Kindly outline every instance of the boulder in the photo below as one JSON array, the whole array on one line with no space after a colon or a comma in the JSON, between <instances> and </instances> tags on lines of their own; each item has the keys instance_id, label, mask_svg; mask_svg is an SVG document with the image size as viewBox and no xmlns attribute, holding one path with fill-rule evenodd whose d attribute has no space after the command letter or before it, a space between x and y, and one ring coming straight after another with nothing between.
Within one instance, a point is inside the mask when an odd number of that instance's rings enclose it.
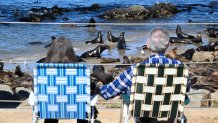
<instances>
[{"instance_id":1,"label":"boulder","mask_svg":"<svg viewBox=\"0 0 218 123\"><path fill-rule=\"evenodd\" d=\"M188 107L210 107L211 105L211 101L206 99L211 99L211 96L210 91L202 89L197 90L193 90L193 88L188 95L188 96L190 100L190 104L189 102Z\"/></svg>"},{"instance_id":2,"label":"boulder","mask_svg":"<svg viewBox=\"0 0 218 123\"><path fill-rule=\"evenodd\" d=\"M211 107L218 107L218 91L217 91L213 93L211 93Z\"/></svg>"},{"instance_id":3,"label":"boulder","mask_svg":"<svg viewBox=\"0 0 218 123\"><path fill-rule=\"evenodd\" d=\"M192 58L193 61L196 62L203 62L208 61L213 62L214 58L213 52L205 52L199 51L201 52L195 52Z\"/></svg>"},{"instance_id":4,"label":"boulder","mask_svg":"<svg viewBox=\"0 0 218 123\"><path fill-rule=\"evenodd\" d=\"M105 11L104 13L99 16L103 18L114 19L143 19L150 18L163 17L167 17L175 14L180 11L178 11L176 6L172 4L168 3L158 3L160 4L156 4L150 7L145 8L144 6L138 5L134 5L127 8L117 8L110 10Z\"/></svg>"}]
</instances>

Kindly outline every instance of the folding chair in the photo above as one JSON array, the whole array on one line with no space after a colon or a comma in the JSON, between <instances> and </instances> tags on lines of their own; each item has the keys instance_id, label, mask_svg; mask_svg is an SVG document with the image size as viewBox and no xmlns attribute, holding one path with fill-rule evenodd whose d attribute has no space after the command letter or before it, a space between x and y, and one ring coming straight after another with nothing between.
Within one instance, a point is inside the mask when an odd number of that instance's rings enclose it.
<instances>
[{"instance_id":1,"label":"folding chair","mask_svg":"<svg viewBox=\"0 0 218 123\"><path fill-rule=\"evenodd\" d=\"M187 84L188 70L186 66L182 64L177 65L169 64L148 64L140 65L142 64L137 64L133 72L132 84L130 97L129 108L130 114L134 117L141 117L156 118L159 120L167 120L170 118L180 119L182 123L184 122L184 114L183 116L184 109L184 105L186 89ZM127 112L127 113L123 115L123 118L126 123L128 122L128 111L123 111L124 113ZM124 102L124 105L129 104Z\"/></svg>"},{"instance_id":2,"label":"folding chair","mask_svg":"<svg viewBox=\"0 0 218 123\"><path fill-rule=\"evenodd\" d=\"M90 114L91 110L90 105L90 72L85 64L64 64L58 63L60 64L52 63L39 63L34 70L34 92L35 98L33 114L33 123L37 123L39 119L87 119L87 114Z\"/></svg>"}]
</instances>

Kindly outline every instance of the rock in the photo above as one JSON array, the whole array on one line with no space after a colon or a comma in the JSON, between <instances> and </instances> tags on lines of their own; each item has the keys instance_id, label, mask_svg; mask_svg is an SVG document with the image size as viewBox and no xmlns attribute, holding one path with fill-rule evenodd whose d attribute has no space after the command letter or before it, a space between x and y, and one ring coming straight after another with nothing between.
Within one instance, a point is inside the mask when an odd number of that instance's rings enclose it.
<instances>
[{"instance_id":1,"label":"rock","mask_svg":"<svg viewBox=\"0 0 218 123\"><path fill-rule=\"evenodd\" d=\"M207 99L211 99L211 96L210 91L202 89L198 89L200 90L191 90L189 94L188 93L189 100L190 98L190 103L187 105L190 107L210 107L211 105L211 101L206 100L208 101L204 100Z\"/></svg>"},{"instance_id":2,"label":"rock","mask_svg":"<svg viewBox=\"0 0 218 123\"><path fill-rule=\"evenodd\" d=\"M218 107L218 91L217 91L213 93L211 93L211 104L212 102L211 107Z\"/></svg>"},{"instance_id":3,"label":"rock","mask_svg":"<svg viewBox=\"0 0 218 123\"><path fill-rule=\"evenodd\" d=\"M56 5L51 8L42 7L40 8L32 8L28 14L23 16L19 18L19 21L26 22L40 22L44 20L53 20L57 18L56 16L59 15L63 15L63 12L71 11L69 10L71 9L61 8Z\"/></svg>"},{"instance_id":4,"label":"rock","mask_svg":"<svg viewBox=\"0 0 218 123\"><path fill-rule=\"evenodd\" d=\"M132 56L130 59L130 63L133 64L142 62L147 58L144 58Z\"/></svg>"},{"instance_id":5,"label":"rock","mask_svg":"<svg viewBox=\"0 0 218 123\"><path fill-rule=\"evenodd\" d=\"M147 10L143 7L145 6L138 5L133 5L129 7L132 11L144 11Z\"/></svg>"},{"instance_id":6,"label":"rock","mask_svg":"<svg viewBox=\"0 0 218 123\"><path fill-rule=\"evenodd\" d=\"M177 13L178 11L176 6L172 4L168 3L158 3L160 4L156 4L150 7L145 8L144 6L136 5L131 6L128 8L117 8L110 10L105 11L104 13L99 16L103 18L116 19L144 19L149 18L164 17L168 17Z\"/></svg>"},{"instance_id":7,"label":"rock","mask_svg":"<svg viewBox=\"0 0 218 123\"><path fill-rule=\"evenodd\" d=\"M214 8L212 7L217 7L218 5L218 1L212 1L209 3L209 7Z\"/></svg>"},{"instance_id":8,"label":"rock","mask_svg":"<svg viewBox=\"0 0 218 123\"><path fill-rule=\"evenodd\" d=\"M213 54L214 58L217 59L218 59L218 50L216 51L214 51Z\"/></svg>"},{"instance_id":9,"label":"rock","mask_svg":"<svg viewBox=\"0 0 218 123\"><path fill-rule=\"evenodd\" d=\"M111 63L120 62L120 59L118 58L101 58L100 63Z\"/></svg>"},{"instance_id":10,"label":"rock","mask_svg":"<svg viewBox=\"0 0 218 123\"><path fill-rule=\"evenodd\" d=\"M213 52L195 52L192 58L193 61L196 62L203 62L208 61L213 62L214 59Z\"/></svg>"}]
</instances>

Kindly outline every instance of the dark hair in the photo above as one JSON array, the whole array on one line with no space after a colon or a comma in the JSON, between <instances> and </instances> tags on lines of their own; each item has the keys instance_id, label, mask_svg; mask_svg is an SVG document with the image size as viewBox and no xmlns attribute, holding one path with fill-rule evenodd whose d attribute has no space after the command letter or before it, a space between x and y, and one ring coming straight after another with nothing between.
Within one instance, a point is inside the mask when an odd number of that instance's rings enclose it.
<instances>
[{"instance_id":1,"label":"dark hair","mask_svg":"<svg viewBox=\"0 0 218 123\"><path fill-rule=\"evenodd\" d=\"M45 62L48 63L73 63L77 62L77 59L75 54L74 51L73 47L70 41L67 39L63 37L58 37L60 38L55 39L51 46L49 48Z\"/></svg>"}]
</instances>

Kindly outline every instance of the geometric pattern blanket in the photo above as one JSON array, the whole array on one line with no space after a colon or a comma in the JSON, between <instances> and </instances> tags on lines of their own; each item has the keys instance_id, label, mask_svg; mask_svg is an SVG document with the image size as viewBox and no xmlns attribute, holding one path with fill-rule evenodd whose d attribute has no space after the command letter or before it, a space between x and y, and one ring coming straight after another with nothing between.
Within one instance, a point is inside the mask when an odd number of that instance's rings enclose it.
<instances>
[{"instance_id":1,"label":"geometric pattern blanket","mask_svg":"<svg viewBox=\"0 0 218 123\"><path fill-rule=\"evenodd\" d=\"M188 73L188 70L186 66L182 64L146 64L140 65L142 64L137 64L135 68L134 67L132 82L130 98L130 102L129 109L133 117L145 117L162 119L175 118L180 117L183 112L184 108L184 104L186 89Z\"/></svg>"},{"instance_id":2,"label":"geometric pattern blanket","mask_svg":"<svg viewBox=\"0 0 218 123\"><path fill-rule=\"evenodd\" d=\"M39 114L39 118L42 119L85 119L87 118L86 114L91 112L90 111L90 72L85 64L73 64L53 63L39 63L34 70L34 89L35 99L34 112Z\"/></svg>"}]
</instances>

